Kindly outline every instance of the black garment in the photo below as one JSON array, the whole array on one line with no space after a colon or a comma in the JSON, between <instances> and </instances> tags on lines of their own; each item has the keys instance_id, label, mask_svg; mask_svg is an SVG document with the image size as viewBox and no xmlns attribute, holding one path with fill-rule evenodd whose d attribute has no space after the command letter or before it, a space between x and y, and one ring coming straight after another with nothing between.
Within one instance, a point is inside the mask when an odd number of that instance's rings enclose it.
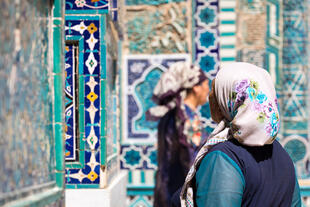
<instances>
[{"instance_id":1,"label":"black garment","mask_svg":"<svg viewBox=\"0 0 310 207\"><path fill-rule=\"evenodd\" d=\"M170 110L160 121L158 127L158 169L156 173L156 183L154 195L154 207L165 207L170 205L170 201L173 195L183 184L188 171L190 166L190 164L194 151L193 149L187 146L182 145L179 141L178 137L178 133L176 129L175 118L175 110Z\"/></svg>"},{"instance_id":2,"label":"black garment","mask_svg":"<svg viewBox=\"0 0 310 207\"><path fill-rule=\"evenodd\" d=\"M291 206L296 180L293 162L287 153L282 147L278 141L276 141L272 144L259 147L253 147L241 145L237 140L233 139L216 145L211 149L209 153L216 151L221 151L227 155L238 165L242 172L245 182L245 186L242 199L242 207L282 207Z\"/></svg>"},{"instance_id":3,"label":"black garment","mask_svg":"<svg viewBox=\"0 0 310 207\"><path fill-rule=\"evenodd\" d=\"M182 187L178 189L173 195L171 199L170 207L180 207L181 205L180 196L182 189Z\"/></svg>"}]
</instances>

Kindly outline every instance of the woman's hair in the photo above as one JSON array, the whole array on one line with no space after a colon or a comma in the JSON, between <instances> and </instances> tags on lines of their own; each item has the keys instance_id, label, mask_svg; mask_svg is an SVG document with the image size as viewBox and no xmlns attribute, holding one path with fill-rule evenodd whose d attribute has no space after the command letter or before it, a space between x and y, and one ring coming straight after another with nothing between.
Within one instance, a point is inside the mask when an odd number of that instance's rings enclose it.
<instances>
[{"instance_id":1,"label":"woman's hair","mask_svg":"<svg viewBox=\"0 0 310 207\"><path fill-rule=\"evenodd\" d=\"M211 117L214 121L218 123L222 120L223 120L224 116L223 116L219 106L218 103L215 90L215 79L213 79L212 83L212 87L209 96L209 103L211 115Z\"/></svg>"},{"instance_id":2,"label":"woman's hair","mask_svg":"<svg viewBox=\"0 0 310 207\"><path fill-rule=\"evenodd\" d=\"M194 88L192 88L185 89L186 91L187 96L189 94L190 94L194 92L193 89Z\"/></svg>"}]
</instances>

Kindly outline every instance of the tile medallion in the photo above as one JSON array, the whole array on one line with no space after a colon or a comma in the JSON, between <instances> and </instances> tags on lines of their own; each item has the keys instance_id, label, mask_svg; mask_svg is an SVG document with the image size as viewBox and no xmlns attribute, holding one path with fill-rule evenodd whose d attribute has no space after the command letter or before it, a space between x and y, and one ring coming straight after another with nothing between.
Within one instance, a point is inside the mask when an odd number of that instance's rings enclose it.
<instances>
[{"instance_id":1,"label":"tile medallion","mask_svg":"<svg viewBox=\"0 0 310 207\"><path fill-rule=\"evenodd\" d=\"M148 143L152 144L156 142L157 124L156 122L147 121L145 117L145 112L151 107L155 105L151 99L153 90L163 71L164 71L173 63L179 61L189 61L189 55L177 54L175 55L131 55L125 57L124 66L125 70L123 70L122 79L123 84L122 88L127 90L124 90L122 95L123 109L122 113L123 115L122 122L123 138L122 143L132 143L137 144Z\"/></svg>"}]
</instances>

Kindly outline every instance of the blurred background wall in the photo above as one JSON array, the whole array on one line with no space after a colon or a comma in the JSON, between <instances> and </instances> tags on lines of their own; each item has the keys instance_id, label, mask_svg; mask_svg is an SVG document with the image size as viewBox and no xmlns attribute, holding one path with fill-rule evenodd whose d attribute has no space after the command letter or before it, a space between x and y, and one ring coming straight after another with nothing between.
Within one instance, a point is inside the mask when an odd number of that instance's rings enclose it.
<instances>
[{"instance_id":1,"label":"blurred background wall","mask_svg":"<svg viewBox=\"0 0 310 207\"><path fill-rule=\"evenodd\" d=\"M13 1L3 0L0 4L1 10L0 19L0 160L1 164L0 171L0 206L38 206L42 205L57 206L64 206L64 191L63 178L64 174L63 161L56 163L57 160L63 160L61 129L61 121L56 114L54 107L56 102L54 94L61 83L57 77L57 69L62 66L60 61L57 65L53 65L53 54L61 55L61 45L53 49L53 41L61 38L61 24L52 21L52 16L62 19L61 12L54 14L53 7L61 11L57 0L53 1L28 0L22 1L17 0Z\"/></svg>"}]
</instances>

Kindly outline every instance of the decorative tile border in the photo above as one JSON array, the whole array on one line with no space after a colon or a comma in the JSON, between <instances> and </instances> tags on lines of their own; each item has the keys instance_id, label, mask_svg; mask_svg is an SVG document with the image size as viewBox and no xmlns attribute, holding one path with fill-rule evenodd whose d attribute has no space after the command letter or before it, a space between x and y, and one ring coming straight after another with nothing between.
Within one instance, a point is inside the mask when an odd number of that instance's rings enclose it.
<instances>
[{"instance_id":1,"label":"decorative tile border","mask_svg":"<svg viewBox=\"0 0 310 207\"><path fill-rule=\"evenodd\" d=\"M83 150L84 148L83 133L84 135L84 96L83 98L84 90L84 81L82 77L83 72L82 70L83 66L84 52L84 40L83 36L67 36L66 40L78 42L78 45L74 45L70 44L65 47L65 82L64 86L65 100L65 129L64 127L66 145L65 146L65 159L69 161L76 161L84 158ZM81 94L76 94L75 88L77 85ZM79 128L80 130L76 132L76 122L78 122ZM80 97L79 98L79 103L76 103L76 96ZM75 67L79 67L79 71L75 71ZM79 108L79 113L75 114L77 113L76 107ZM75 58L75 53L79 56ZM79 63L75 62L79 58ZM73 47L78 47L74 50ZM78 148L82 150L78 151Z\"/></svg>"},{"instance_id":2,"label":"decorative tile border","mask_svg":"<svg viewBox=\"0 0 310 207\"><path fill-rule=\"evenodd\" d=\"M108 12L109 6L109 0L66 0L65 3L65 13L68 14L103 14Z\"/></svg>"},{"instance_id":3,"label":"decorative tile border","mask_svg":"<svg viewBox=\"0 0 310 207\"><path fill-rule=\"evenodd\" d=\"M66 51L65 58L66 62L65 73L66 74L65 81L65 88L64 86L65 98L66 102L65 103L65 119L66 125L65 130L66 150L65 154L67 160L73 159L74 161L76 158L76 144L75 140L76 136L75 131L75 120L76 116L75 112L75 99L74 101L75 94L75 90L72 90L76 87L74 73L75 64L74 60L76 49L75 51L74 45L67 45L65 51Z\"/></svg>"},{"instance_id":4,"label":"decorative tile border","mask_svg":"<svg viewBox=\"0 0 310 207\"><path fill-rule=\"evenodd\" d=\"M194 18L193 27L193 48L193 58L194 62L202 68L206 73L209 78L212 79L216 73L219 67L219 47L218 14L218 9L219 5L218 0L213 0L203 1L195 0L193 8L193 20Z\"/></svg>"},{"instance_id":5,"label":"decorative tile border","mask_svg":"<svg viewBox=\"0 0 310 207\"><path fill-rule=\"evenodd\" d=\"M104 52L101 41L103 41L101 28L100 18L92 16L66 16L65 27L65 34L66 40L78 40L79 42L79 95L79 118L80 116L79 125L80 143L79 148L75 149L79 152L79 159L72 163L66 161L66 183L69 184L79 185L81 187L85 184L99 184L100 180L100 165L102 160L100 158L100 151L102 147L100 140L100 109L101 105L100 96L100 67L103 63L100 57L100 51Z\"/></svg>"},{"instance_id":6,"label":"decorative tile border","mask_svg":"<svg viewBox=\"0 0 310 207\"><path fill-rule=\"evenodd\" d=\"M193 62L197 65L204 70L209 79L212 80L216 74L219 68L220 64L219 58L220 48L219 27L219 0L210 0L204 1L200 0L196 0L192 2L192 38L193 36L192 54ZM209 106L208 103L201 107L200 112L203 119L203 126L206 127L207 132L211 132L216 125L212 120L209 110Z\"/></svg>"}]
</instances>

